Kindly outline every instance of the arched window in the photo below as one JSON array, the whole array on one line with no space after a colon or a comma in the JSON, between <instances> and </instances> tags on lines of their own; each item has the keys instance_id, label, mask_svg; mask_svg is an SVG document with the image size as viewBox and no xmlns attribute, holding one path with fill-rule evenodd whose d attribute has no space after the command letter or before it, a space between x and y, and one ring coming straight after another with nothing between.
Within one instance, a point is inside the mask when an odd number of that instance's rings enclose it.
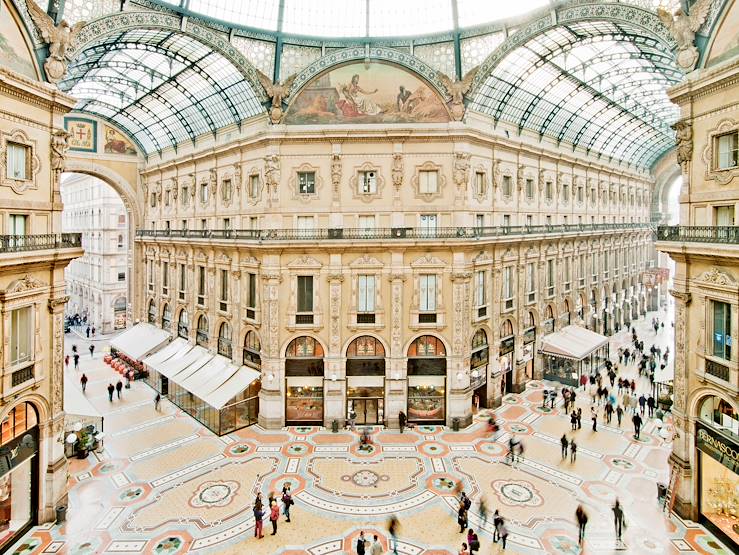
<instances>
[{"instance_id":1,"label":"arched window","mask_svg":"<svg viewBox=\"0 0 739 555\"><path fill-rule=\"evenodd\" d=\"M228 323L224 322L220 326L218 336L218 354L228 358L232 357L231 329Z\"/></svg>"},{"instance_id":2,"label":"arched window","mask_svg":"<svg viewBox=\"0 0 739 555\"><path fill-rule=\"evenodd\" d=\"M259 370L261 369L261 347L258 335L253 331L248 331L244 340L244 345L242 359L243 364Z\"/></svg>"},{"instance_id":3,"label":"arched window","mask_svg":"<svg viewBox=\"0 0 739 555\"><path fill-rule=\"evenodd\" d=\"M287 348L285 366L286 377L303 376L308 376L312 377L323 376L324 370L324 352L320 343L311 337L307 336L303 336L295 338L291 341Z\"/></svg>"},{"instance_id":4,"label":"arched window","mask_svg":"<svg viewBox=\"0 0 739 555\"><path fill-rule=\"evenodd\" d=\"M169 330L171 326L171 318L172 320L170 304L165 303L162 310L162 329Z\"/></svg>"},{"instance_id":5,"label":"arched window","mask_svg":"<svg viewBox=\"0 0 739 555\"><path fill-rule=\"evenodd\" d=\"M184 309L180 311L178 322L178 336L188 340L189 332L189 317L187 311Z\"/></svg>"},{"instance_id":6,"label":"arched window","mask_svg":"<svg viewBox=\"0 0 739 555\"><path fill-rule=\"evenodd\" d=\"M117 245L118 249L122 249L124 245L123 235L121 234L119 234L117 238Z\"/></svg>"},{"instance_id":7,"label":"arched window","mask_svg":"<svg viewBox=\"0 0 739 555\"><path fill-rule=\"evenodd\" d=\"M207 348L209 343L208 324L208 320L205 315L201 315L198 319L196 331L196 344Z\"/></svg>"},{"instance_id":8,"label":"arched window","mask_svg":"<svg viewBox=\"0 0 739 555\"><path fill-rule=\"evenodd\" d=\"M568 300L566 299L565 298L564 304L565 314L563 315L565 319L567 325L571 325L571 306Z\"/></svg>"},{"instance_id":9,"label":"arched window","mask_svg":"<svg viewBox=\"0 0 739 555\"><path fill-rule=\"evenodd\" d=\"M321 344L311 337L307 336L301 336L291 341L286 350L286 357L293 358L322 358L324 354Z\"/></svg>"},{"instance_id":10,"label":"arched window","mask_svg":"<svg viewBox=\"0 0 739 555\"><path fill-rule=\"evenodd\" d=\"M545 319L548 320L553 320L554 318L553 309L551 305L548 305L545 310Z\"/></svg>"},{"instance_id":11,"label":"arched window","mask_svg":"<svg viewBox=\"0 0 739 555\"><path fill-rule=\"evenodd\" d=\"M35 407L31 403L25 402L13 408L4 418L0 427L0 432L1 436L0 445L4 445L23 434L34 427L38 424L38 414Z\"/></svg>"},{"instance_id":12,"label":"arched window","mask_svg":"<svg viewBox=\"0 0 739 555\"><path fill-rule=\"evenodd\" d=\"M513 327L511 321L507 318L501 325L500 333L500 337L503 338L508 337L513 335Z\"/></svg>"},{"instance_id":13,"label":"arched window","mask_svg":"<svg viewBox=\"0 0 739 555\"><path fill-rule=\"evenodd\" d=\"M412 342L408 350L408 357L442 357L446 356L445 348L443 342L434 336L429 335L425 335L419 337Z\"/></svg>"},{"instance_id":14,"label":"arched window","mask_svg":"<svg viewBox=\"0 0 739 555\"><path fill-rule=\"evenodd\" d=\"M125 311L126 309L126 298L124 297L120 297L116 298L113 304L114 311L118 312L119 311Z\"/></svg>"},{"instance_id":15,"label":"arched window","mask_svg":"<svg viewBox=\"0 0 739 555\"><path fill-rule=\"evenodd\" d=\"M371 336L361 336L352 341L347 349L347 358L357 358L380 357L385 357L385 351L381 342L377 339Z\"/></svg>"},{"instance_id":16,"label":"arched window","mask_svg":"<svg viewBox=\"0 0 739 555\"><path fill-rule=\"evenodd\" d=\"M153 300L150 300L148 308L148 317L147 321L151 324L155 324L156 322L156 309L155 304Z\"/></svg>"},{"instance_id":17,"label":"arched window","mask_svg":"<svg viewBox=\"0 0 739 555\"><path fill-rule=\"evenodd\" d=\"M377 339L371 336L361 336L354 339L347 348L346 373L347 376L385 376L385 349L381 342Z\"/></svg>"},{"instance_id":18,"label":"arched window","mask_svg":"<svg viewBox=\"0 0 739 555\"><path fill-rule=\"evenodd\" d=\"M701 421L731 436L735 439L739 439L739 416L731 404L717 396L707 396L700 405L698 413Z\"/></svg>"},{"instance_id":19,"label":"arched window","mask_svg":"<svg viewBox=\"0 0 739 555\"><path fill-rule=\"evenodd\" d=\"M529 311L526 318L525 323L525 327L526 329L535 328L536 324L535 323L535 317L533 313L534 312Z\"/></svg>"},{"instance_id":20,"label":"arched window","mask_svg":"<svg viewBox=\"0 0 739 555\"><path fill-rule=\"evenodd\" d=\"M478 329L472 337L470 365L471 386L478 387L480 378L486 378L487 371L486 367L489 361L489 352L487 335L483 329Z\"/></svg>"}]
</instances>

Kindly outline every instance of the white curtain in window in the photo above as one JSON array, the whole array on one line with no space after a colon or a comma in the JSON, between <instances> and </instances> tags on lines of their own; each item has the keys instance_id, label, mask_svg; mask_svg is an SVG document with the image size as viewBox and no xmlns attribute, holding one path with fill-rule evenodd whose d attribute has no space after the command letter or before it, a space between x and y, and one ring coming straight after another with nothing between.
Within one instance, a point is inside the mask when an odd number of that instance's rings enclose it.
<instances>
[{"instance_id":1,"label":"white curtain in window","mask_svg":"<svg viewBox=\"0 0 739 555\"><path fill-rule=\"evenodd\" d=\"M424 274L424 275L419 276L420 292L420 304L419 309L422 311L436 311L437 276L435 275Z\"/></svg>"},{"instance_id":2,"label":"white curtain in window","mask_svg":"<svg viewBox=\"0 0 739 555\"><path fill-rule=\"evenodd\" d=\"M358 312L374 312L375 308L375 276L371 275L360 275L358 278L358 287L359 291L358 308Z\"/></svg>"}]
</instances>

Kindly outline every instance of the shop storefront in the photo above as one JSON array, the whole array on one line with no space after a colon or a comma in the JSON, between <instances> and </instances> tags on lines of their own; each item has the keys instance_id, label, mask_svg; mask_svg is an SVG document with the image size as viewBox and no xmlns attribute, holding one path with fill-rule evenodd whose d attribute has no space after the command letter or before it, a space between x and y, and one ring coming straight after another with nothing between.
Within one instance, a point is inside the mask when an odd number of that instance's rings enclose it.
<instances>
[{"instance_id":1,"label":"shop storefront","mask_svg":"<svg viewBox=\"0 0 739 555\"><path fill-rule=\"evenodd\" d=\"M501 375L501 396L513 391L513 361L515 346L515 339L513 335L513 328L510 321L506 320L501 326L501 337L499 349L498 369Z\"/></svg>"},{"instance_id":2,"label":"shop storefront","mask_svg":"<svg viewBox=\"0 0 739 555\"><path fill-rule=\"evenodd\" d=\"M361 336L352 341L347 349L346 357L347 403L346 409L348 420L353 412L356 416L355 424L383 424L385 420L385 351L381 342L372 336Z\"/></svg>"},{"instance_id":3,"label":"shop storefront","mask_svg":"<svg viewBox=\"0 0 739 555\"><path fill-rule=\"evenodd\" d=\"M698 502L701 522L736 552L739 548L739 418L729 403L716 397L708 397L700 407L700 421L696 423L696 442L698 466Z\"/></svg>"},{"instance_id":4,"label":"shop storefront","mask_svg":"<svg viewBox=\"0 0 739 555\"><path fill-rule=\"evenodd\" d=\"M487 379L489 363L489 347L486 333L483 329L479 329L475 333L472 340L470 363L470 389L473 390L472 402L474 411L488 406L487 393Z\"/></svg>"},{"instance_id":5,"label":"shop storefront","mask_svg":"<svg viewBox=\"0 0 739 555\"><path fill-rule=\"evenodd\" d=\"M533 314L529 312L527 319L523 337L523 347L521 357L523 376L520 376L519 384L522 385L527 381L534 378L534 349L536 338L536 331L535 320Z\"/></svg>"},{"instance_id":6,"label":"shop storefront","mask_svg":"<svg viewBox=\"0 0 739 555\"><path fill-rule=\"evenodd\" d=\"M39 438L38 417L36 410L30 403L22 403L12 409L2 422L0 448L0 552L4 552L10 545L24 534L37 521L39 468L38 455Z\"/></svg>"},{"instance_id":7,"label":"shop storefront","mask_svg":"<svg viewBox=\"0 0 739 555\"><path fill-rule=\"evenodd\" d=\"M285 367L286 391L285 404L286 424L291 425L322 425L324 413L324 352L322 346L314 338L303 336L290 341L286 353Z\"/></svg>"},{"instance_id":8,"label":"shop storefront","mask_svg":"<svg viewBox=\"0 0 739 555\"><path fill-rule=\"evenodd\" d=\"M408 378L407 416L409 422L428 423L444 423L446 415L446 372L447 364L445 348L441 340L433 336L421 336L412 343L408 350L407 370Z\"/></svg>"},{"instance_id":9,"label":"shop storefront","mask_svg":"<svg viewBox=\"0 0 739 555\"><path fill-rule=\"evenodd\" d=\"M581 375L587 375L600 370L609 355L609 347L608 338L604 336L579 326L567 326L552 334L547 335L542 338L540 350L542 357L544 379L558 382L565 385L577 387Z\"/></svg>"}]
</instances>

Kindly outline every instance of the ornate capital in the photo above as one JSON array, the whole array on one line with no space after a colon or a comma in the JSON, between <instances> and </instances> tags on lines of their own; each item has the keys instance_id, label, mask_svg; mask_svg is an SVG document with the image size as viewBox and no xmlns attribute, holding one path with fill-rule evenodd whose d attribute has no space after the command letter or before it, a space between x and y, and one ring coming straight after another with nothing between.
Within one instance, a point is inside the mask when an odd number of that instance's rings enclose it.
<instances>
[{"instance_id":1,"label":"ornate capital","mask_svg":"<svg viewBox=\"0 0 739 555\"><path fill-rule=\"evenodd\" d=\"M668 292L676 299L680 301L686 305L690 304L693 295L689 292L682 292L672 289Z\"/></svg>"},{"instance_id":2,"label":"ornate capital","mask_svg":"<svg viewBox=\"0 0 739 555\"><path fill-rule=\"evenodd\" d=\"M69 300L70 296L61 296L63 297L52 298L48 299L48 307L49 311L53 313L53 312L57 311L58 307L63 307Z\"/></svg>"},{"instance_id":3,"label":"ornate capital","mask_svg":"<svg viewBox=\"0 0 739 555\"><path fill-rule=\"evenodd\" d=\"M394 282L401 281L399 282L404 282L407 278L407 276L403 274L397 273L391 273L388 277L389 281Z\"/></svg>"}]
</instances>

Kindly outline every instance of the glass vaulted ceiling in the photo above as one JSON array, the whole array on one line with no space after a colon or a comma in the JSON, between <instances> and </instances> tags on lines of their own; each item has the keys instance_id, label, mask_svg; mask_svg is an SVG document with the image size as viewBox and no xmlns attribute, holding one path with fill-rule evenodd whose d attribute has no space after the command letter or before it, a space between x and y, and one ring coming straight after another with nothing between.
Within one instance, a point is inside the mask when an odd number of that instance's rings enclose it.
<instances>
[{"instance_id":1,"label":"glass vaulted ceiling","mask_svg":"<svg viewBox=\"0 0 739 555\"><path fill-rule=\"evenodd\" d=\"M650 167L657 159L674 145L674 134L669 126L678 118L679 109L667 99L666 88L683 78L671 52L655 39L634 26L609 22L586 21L557 26L537 36L507 55L493 70L478 91L471 108L492 116L495 120L516 124L520 130L526 129L614 160L623 160L642 167Z\"/></svg>"}]
</instances>

